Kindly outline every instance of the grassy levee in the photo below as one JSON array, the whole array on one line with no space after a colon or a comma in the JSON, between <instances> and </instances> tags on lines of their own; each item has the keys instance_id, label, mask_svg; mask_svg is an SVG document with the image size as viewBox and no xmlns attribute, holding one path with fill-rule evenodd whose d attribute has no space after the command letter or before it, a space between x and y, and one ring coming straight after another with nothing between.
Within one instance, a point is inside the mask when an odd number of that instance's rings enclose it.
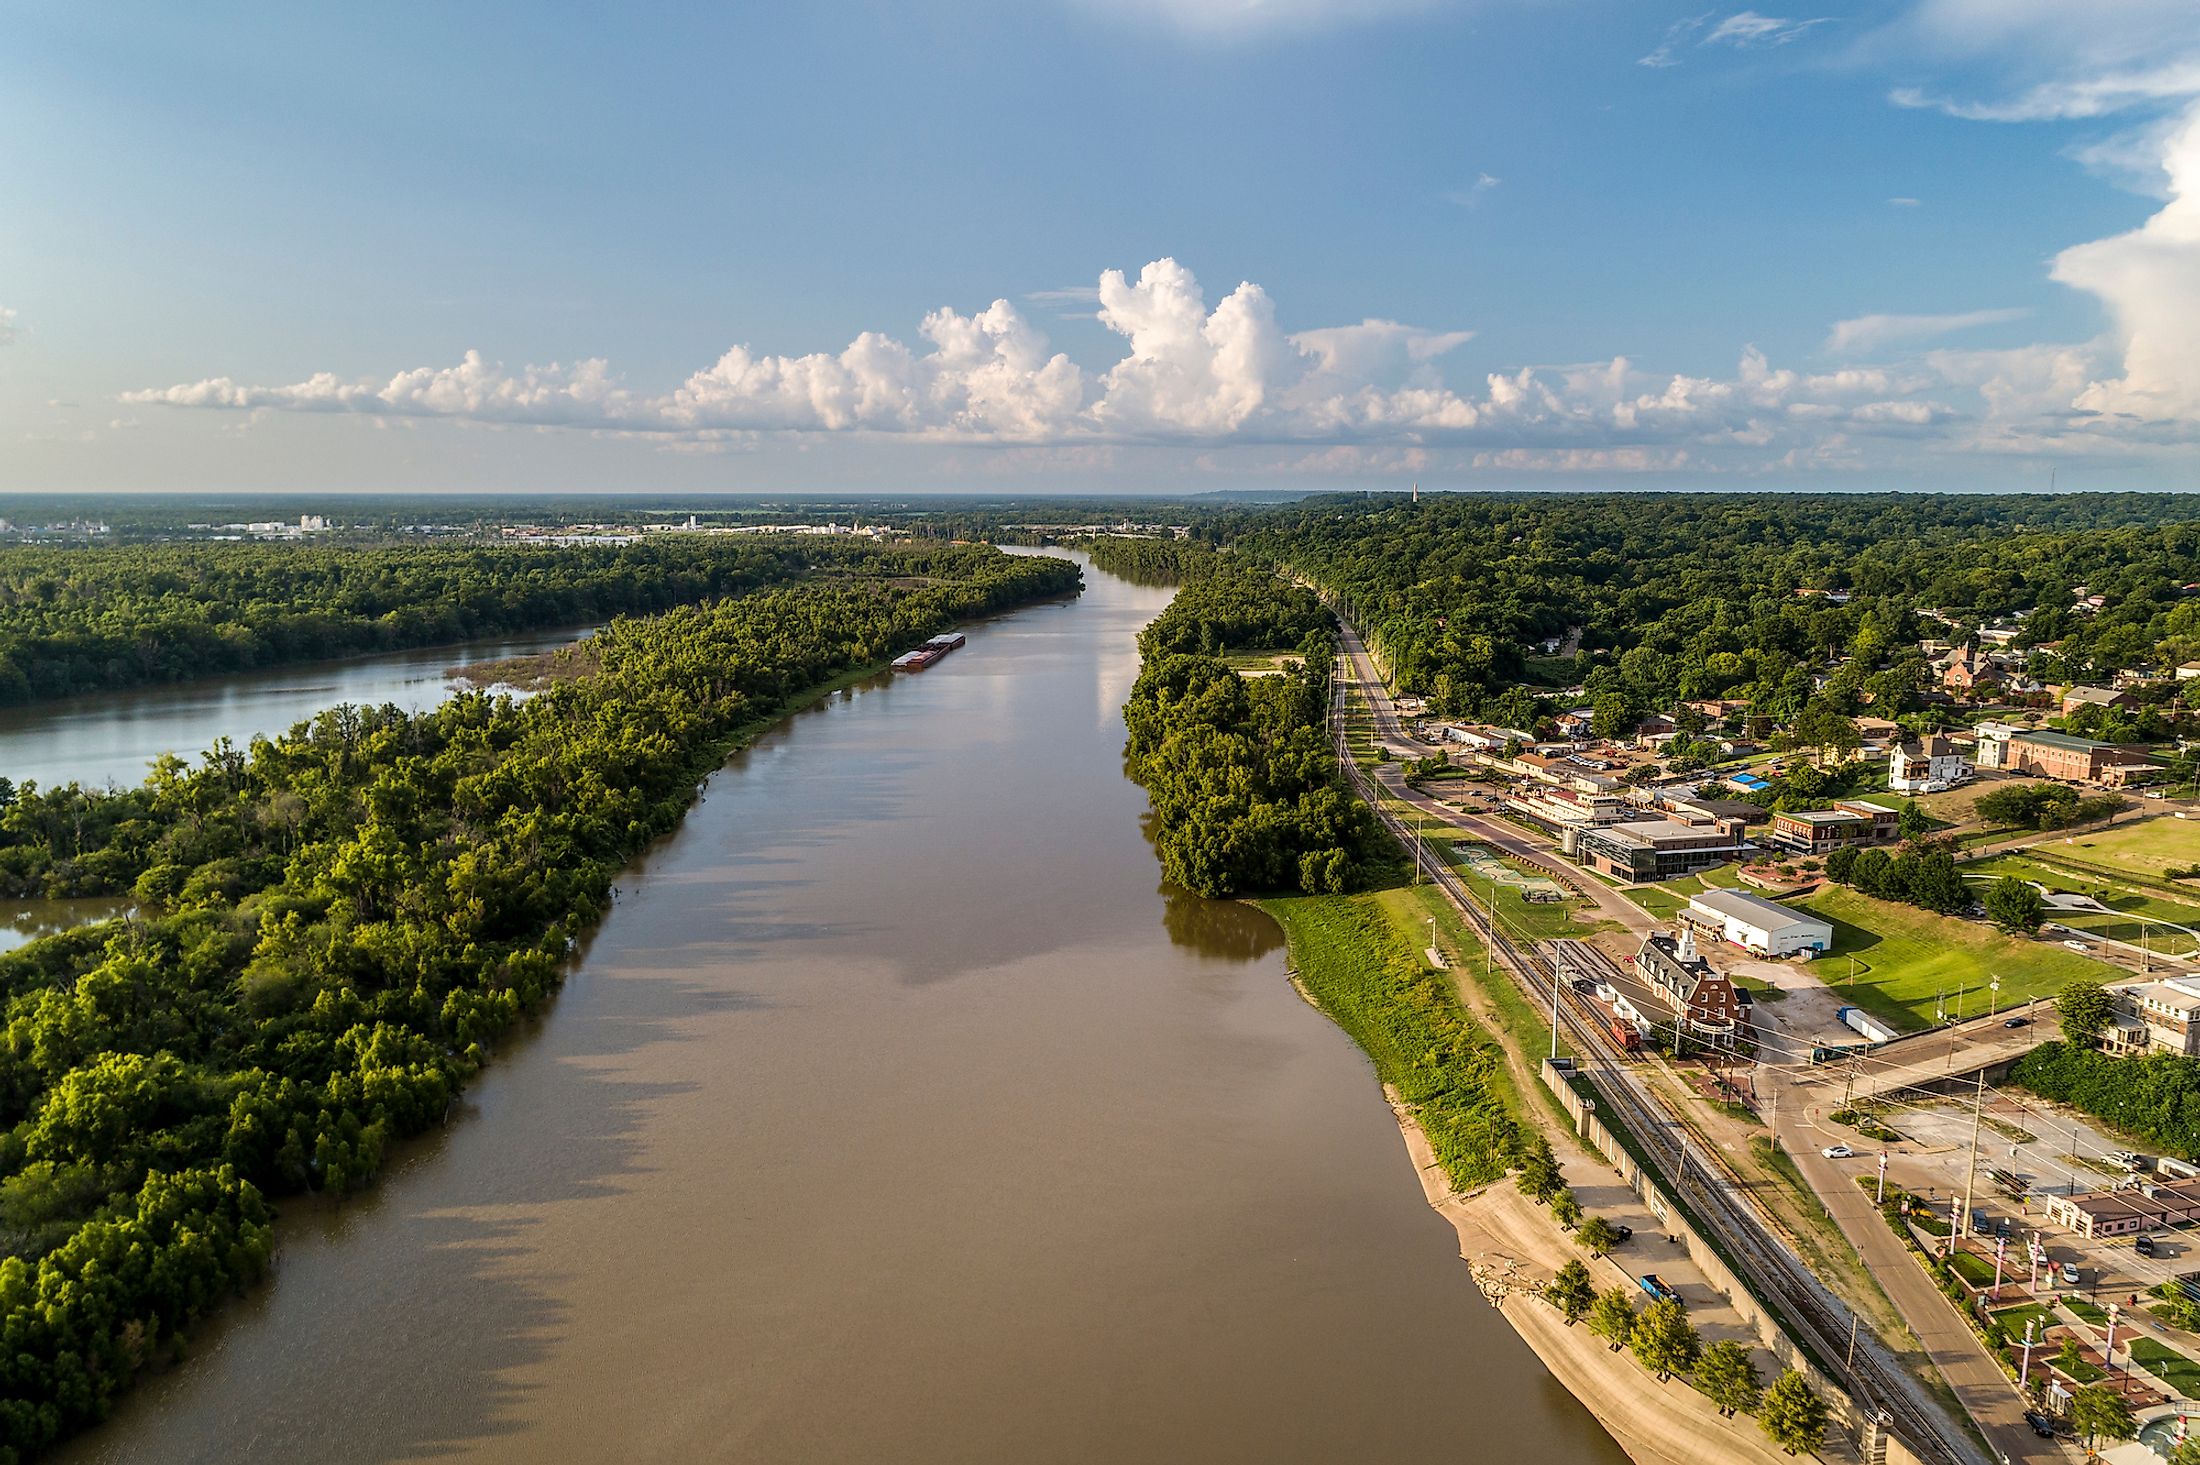
<instances>
[{"instance_id":1,"label":"grassy levee","mask_svg":"<svg viewBox=\"0 0 2200 1465\"><path fill-rule=\"evenodd\" d=\"M1378 892L1369 894L1273 897L1257 902L1284 928L1298 981L1307 995L1369 1055L1379 1077L1410 1106L1453 1185L1466 1190L1504 1175L1521 1138L1521 1120L1499 1043L1467 1015L1447 975L1430 967L1383 909Z\"/></svg>"}]
</instances>

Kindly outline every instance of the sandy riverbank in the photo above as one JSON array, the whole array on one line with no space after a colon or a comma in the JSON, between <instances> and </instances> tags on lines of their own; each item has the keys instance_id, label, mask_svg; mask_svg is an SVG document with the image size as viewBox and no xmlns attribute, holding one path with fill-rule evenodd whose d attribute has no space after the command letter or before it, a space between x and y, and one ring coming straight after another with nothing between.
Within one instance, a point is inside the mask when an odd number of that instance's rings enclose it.
<instances>
[{"instance_id":1,"label":"sandy riverbank","mask_svg":"<svg viewBox=\"0 0 2200 1465\"><path fill-rule=\"evenodd\" d=\"M1792 1465L1795 1461L1770 1443L1753 1417L1725 1418L1691 1386L1677 1378L1661 1384L1626 1353L1615 1353L1583 1326L1567 1327L1557 1312L1531 1291L1549 1279L1564 1261L1582 1254L1542 1209L1504 1182L1464 1195L1453 1188L1411 1113L1393 1100L1393 1109L1430 1206L1454 1225L1464 1257L1480 1288L1562 1384L1582 1402L1638 1465L1695 1465L1706 1460ZM1591 1268L1601 1289L1621 1280L1614 1266L1605 1264ZM1838 1431L1830 1431L1827 1458L1840 1458Z\"/></svg>"}]
</instances>

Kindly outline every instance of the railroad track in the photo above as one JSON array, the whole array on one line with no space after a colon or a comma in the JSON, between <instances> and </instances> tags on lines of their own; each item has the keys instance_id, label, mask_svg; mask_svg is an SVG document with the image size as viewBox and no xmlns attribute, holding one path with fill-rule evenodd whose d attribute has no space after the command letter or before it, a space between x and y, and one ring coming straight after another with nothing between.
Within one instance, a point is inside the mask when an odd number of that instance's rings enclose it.
<instances>
[{"instance_id":1,"label":"railroad track","mask_svg":"<svg viewBox=\"0 0 2200 1465\"><path fill-rule=\"evenodd\" d=\"M1678 1121L1642 1088L1611 1037L1554 996L1559 979L1550 955L1512 940L1496 924L1452 869L1432 859L1422 864L1528 998L1558 1013L1561 1030L1578 1052L1601 1060L1582 1069L1600 1100L1645 1150L1659 1176L1708 1229L1758 1298L1772 1308L1822 1369L1842 1382L1860 1408L1898 1436L1918 1457L1944 1465L1985 1465L1987 1457L1967 1438L1950 1432L1914 1376L1888 1353L1877 1334L1826 1289L1739 1191L1740 1180L1715 1157L1695 1153ZM1355 790L1405 847L1418 850L1415 834L1382 801L1378 787L1352 760L1344 731L1342 679L1334 679L1331 722L1338 758ZM1592 947L1561 951L1569 968L1593 970L1610 963Z\"/></svg>"}]
</instances>

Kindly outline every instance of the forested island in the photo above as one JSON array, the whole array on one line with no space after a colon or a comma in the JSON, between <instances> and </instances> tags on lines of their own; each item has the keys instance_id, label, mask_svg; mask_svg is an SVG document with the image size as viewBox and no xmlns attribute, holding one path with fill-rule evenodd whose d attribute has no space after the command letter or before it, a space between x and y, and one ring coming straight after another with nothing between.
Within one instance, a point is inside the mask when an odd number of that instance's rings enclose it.
<instances>
[{"instance_id":1,"label":"forested island","mask_svg":"<svg viewBox=\"0 0 2200 1465\"><path fill-rule=\"evenodd\" d=\"M729 749L792 705L963 619L1079 588L1073 563L972 547L808 547L791 561L762 545L741 572L762 587L742 596L611 623L592 643L590 668L525 700L464 693L427 712L339 707L279 738L217 749L197 768L167 763L140 789L37 791L0 809L0 859L14 888L137 894L147 914L67 931L1 957L0 1220L8 1252L0 1264L0 1445L10 1459L32 1454L100 1415L137 1372L165 1357L196 1320L263 1274L273 1243L271 1198L309 1190L339 1195L371 1180L392 1143L437 1123L498 1040L555 992L566 953L603 912L617 871L675 824Z\"/></svg>"},{"instance_id":2,"label":"forested island","mask_svg":"<svg viewBox=\"0 0 2200 1465\"><path fill-rule=\"evenodd\" d=\"M14 548L0 551L0 705L179 681L345 655L440 645L509 632L570 626L670 608L787 579L817 552L817 540L665 534L630 544L573 545L423 544L343 548L274 543L171 543L92 548Z\"/></svg>"}]
</instances>

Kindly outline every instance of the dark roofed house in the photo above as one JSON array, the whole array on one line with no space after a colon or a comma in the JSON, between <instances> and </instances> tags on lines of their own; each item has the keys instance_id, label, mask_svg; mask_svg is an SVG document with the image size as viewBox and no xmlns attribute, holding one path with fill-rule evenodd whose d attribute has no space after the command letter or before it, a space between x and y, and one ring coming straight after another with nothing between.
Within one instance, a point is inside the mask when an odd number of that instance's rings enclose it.
<instances>
[{"instance_id":1,"label":"dark roofed house","mask_svg":"<svg viewBox=\"0 0 2200 1465\"><path fill-rule=\"evenodd\" d=\"M1711 967L1698 953L1692 931L1684 926L1676 937L1657 932L1646 939L1635 960L1636 973L1659 992L1688 1035L1719 1047L1734 1048L1748 1022L1748 1008L1728 977Z\"/></svg>"}]
</instances>

